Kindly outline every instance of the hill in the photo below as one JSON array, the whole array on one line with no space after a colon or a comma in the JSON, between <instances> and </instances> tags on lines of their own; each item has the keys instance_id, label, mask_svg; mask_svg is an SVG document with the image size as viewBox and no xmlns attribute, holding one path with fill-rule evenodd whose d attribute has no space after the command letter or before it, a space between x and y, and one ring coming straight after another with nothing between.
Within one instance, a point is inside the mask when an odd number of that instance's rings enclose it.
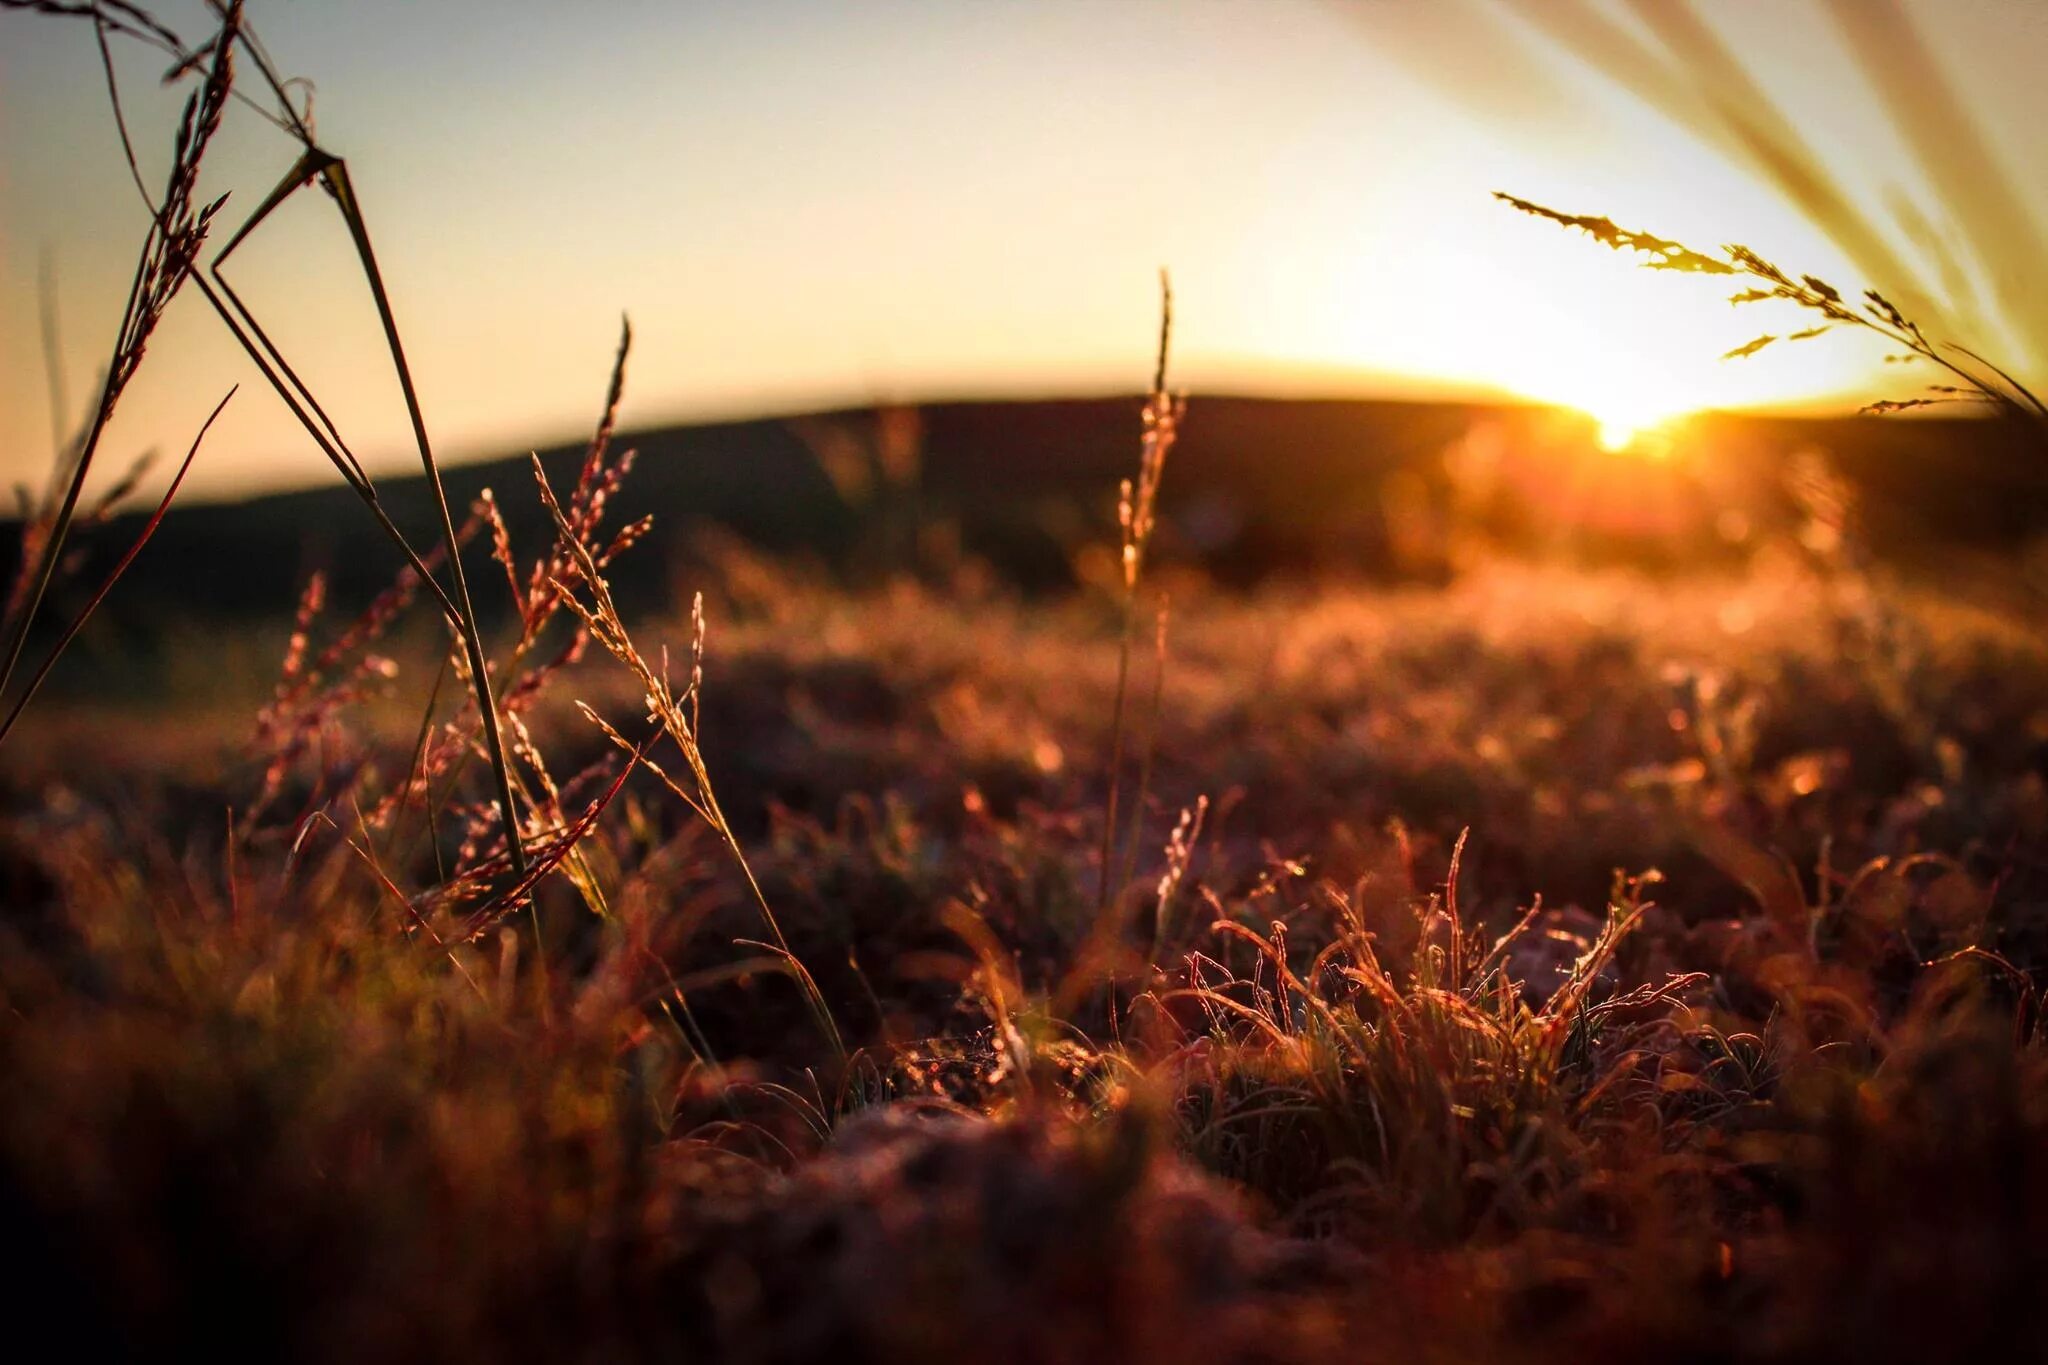
<instances>
[{"instance_id":1,"label":"hill","mask_svg":"<svg viewBox=\"0 0 2048 1365\"><path fill-rule=\"evenodd\" d=\"M1450 526L1462 515L1509 537L1579 521L1579 544L1640 558L1690 561L1709 551L1729 506L1754 518L1784 503L1783 474L1797 451L1818 448L1859 488L1868 538L1887 553L1911 558L1956 547L2007 549L2041 528L2048 498L2042 463L1990 422L1955 419L1701 417L1688 425L1663 459L1599 451L1587 423L1543 408L1436 402L1270 400L1196 395L1164 487L1165 550L1231 580L1330 567L1379 577L1439 573ZM623 517L656 516L655 546L634 558L620 587L629 600L662 594L711 527L776 554L804 558L839 574L903 567L933 553L931 527L944 529L939 553L972 555L1028 589L1070 581L1074 552L1108 536L1117 483L1136 463L1139 398L938 403L892 418L869 411L657 428L621 436L640 456L619 507ZM108 608L116 621L239 617L287 612L306 573L321 567L344 599L389 582L395 556L347 490L339 486L175 509ZM494 487L518 537L546 534L523 454L448 469L445 483L458 508ZM431 545L433 520L423 481L416 476L379 485L396 520ZM139 525L131 516L93 535L94 554L111 554ZM563 448L542 453L552 479L569 481L579 452ZM0 534L11 559L19 532L12 524Z\"/></svg>"}]
</instances>

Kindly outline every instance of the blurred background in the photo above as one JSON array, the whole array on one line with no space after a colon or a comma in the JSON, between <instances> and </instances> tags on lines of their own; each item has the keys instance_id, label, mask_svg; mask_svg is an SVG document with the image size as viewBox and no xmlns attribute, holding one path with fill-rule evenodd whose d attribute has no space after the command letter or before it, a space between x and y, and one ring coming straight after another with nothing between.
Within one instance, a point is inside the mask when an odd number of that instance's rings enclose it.
<instances>
[{"instance_id":1,"label":"blurred background","mask_svg":"<svg viewBox=\"0 0 2048 1365\"><path fill-rule=\"evenodd\" d=\"M644 453L632 507L662 514L644 592L663 593L707 524L844 571L938 571L971 558L1031 586L1084 579L1137 435L1135 395L1150 379L1161 265L1178 291L1172 381L1196 402L1167 492L1163 552L1232 578L1309 567L1431 578L1454 571L1462 535L1672 564L1747 552L1787 500L1783 473L1805 454L1829 458L1861 489L1871 544L1926 560L2022 547L2039 523L2039 467L1984 421L1851 419L1861 403L1923 389L1872 340L1840 334L1724 361L1755 334L1801 324L1728 306L1726 280L1660 273L1506 209L1495 189L1712 248L1736 240L1853 293L1875 283L1937 331L2038 376L2048 345L2039 263L2048 190L2029 141L2048 116L2038 70L2048 10L2012 0L1812 0L1758 7L1587 0L1312 0L993 4L621 3L593 9L278 2L250 15L360 189L439 448L462 495L525 477L494 461L579 442L595 414L621 310L637 328L625 423ZM128 180L89 30L22 18L0 40L0 474L34 489L88 411L146 213ZM176 455L230 383L246 387L212 432L176 513L113 608L147 620L173 601L197 613L287 609L297 576L247 573L248 562L325 567L374 587L391 567L330 470L196 295L173 308L107 438L109 472L151 446ZM311 194L293 199L235 258L234 281L406 516L423 515L405 416L341 222ZM231 118L206 174L237 226L293 160L290 141L247 115ZM155 54L124 44L113 55L148 177L176 107ZM201 5L163 16L202 29Z\"/></svg>"}]
</instances>

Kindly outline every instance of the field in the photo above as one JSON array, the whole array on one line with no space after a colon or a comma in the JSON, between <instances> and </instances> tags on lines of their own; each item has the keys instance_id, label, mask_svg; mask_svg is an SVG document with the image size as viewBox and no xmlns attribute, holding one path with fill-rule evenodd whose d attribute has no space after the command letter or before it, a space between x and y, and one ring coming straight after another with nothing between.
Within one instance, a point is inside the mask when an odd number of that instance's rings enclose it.
<instances>
[{"instance_id":1,"label":"field","mask_svg":"<svg viewBox=\"0 0 2048 1365\"><path fill-rule=\"evenodd\" d=\"M1646 430L1530 403L1188 401L1173 384L1173 293L1163 273L1156 369L1140 398L899 406L626 434L627 327L588 444L443 474L348 165L315 141L308 98L220 0L195 47L134 4L0 1L93 28L149 227L93 412L7 534L15 571L0 629L0 1230L20 1254L4 1295L17 1332L86 1359L1473 1362L2005 1360L2048 1335L2048 649L2041 460L2048 406L2005 370L1930 335L1879 292L1855 298L1733 245L1716 255L1503 195L1510 205L1815 324L1731 351L1858 328L1956 383L1872 411L1976 400L1983 414L1791 420L1707 413ZM205 428L150 514L93 459L161 318L190 284L339 481L243 506L172 507ZM414 434L420 474L377 483L220 268L273 208L305 189L339 212ZM237 232L198 187L209 141L248 109L300 158ZM108 40L162 53L191 93L164 180L144 183Z\"/></svg>"},{"instance_id":2,"label":"field","mask_svg":"<svg viewBox=\"0 0 2048 1365\"><path fill-rule=\"evenodd\" d=\"M487 789L450 754L476 742L445 684L423 740L431 635L348 640L347 620L309 615L280 692L184 710L50 703L9 776L3 1204L18 1238L38 1245L27 1300L62 1304L90 1355L211 1344L245 1354L720 1359L1609 1358L1900 1359L2009 1342L2036 1322L2048 1088L2035 1011L2048 933L2048 660L2027 621L1787 542L1728 570L1663 576L1491 557L1438 588L1299 579L1234 590L1177 575L1162 677L1147 622L1131 668L1122 809L1140 813L1101 897L1101 842L1120 649L1114 589L1024 595L984 574L853 587L726 544L710 572L698 735L720 814L709 820L673 730L631 777L573 698L640 742L645 689L598 651L548 674L514 713L561 777L555 798L529 758L537 847L567 826L573 845L525 906L491 890ZM682 689L691 620L635 622Z\"/></svg>"}]
</instances>

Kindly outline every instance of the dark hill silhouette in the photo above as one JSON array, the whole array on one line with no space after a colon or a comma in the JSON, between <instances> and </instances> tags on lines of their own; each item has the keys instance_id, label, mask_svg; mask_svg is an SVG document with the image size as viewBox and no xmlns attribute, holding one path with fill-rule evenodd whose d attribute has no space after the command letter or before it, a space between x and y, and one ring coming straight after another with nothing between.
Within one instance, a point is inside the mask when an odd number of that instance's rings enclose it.
<instances>
[{"instance_id":1,"label":"dark hill silhouette","mask_svg":"<svg viewBox=\"0 0 2048 1365\"><path fill-rule=\"evenodd\" d=\"M868 439L873 412L667 427L622 435L640 461L618 505L620 516L656 515L655 543L621 564L621 598L642 602L666 592L696 535L718 526L765 549L851 573L870 566L874 522L886 515L951 526L961 547L1028 588L1063 582L1074 547L1109 535L1116 485L1136 464L1139 398L948 403L922 407L920 475L881 504L843 497L813 449L820 429ZM1454 499L1443 453L1475 430L1497 451L1544 451L1526 486L1494 491L1496 500L1534 499L1521 520L1536 530L1549 511L1541 490L1550 483L1614 485L1645 465L1592 451L1590 428L1538 407L1435 402L1270 400L1196 396L1164 484L1166 548L1228 578L1333 565L1378 575L1415 569L1414 551L1389 539L1386 490L1397 474L1432 507ZM1799 447L1822 446L1862 488L1872 540L1897 553L1946 544L2001 548L2042 527L2048 507L2043 460L1989 422L1954 419L1708 417L1693 423L1685 440L1706 445L1708 457L1681 463L1711 475L1694 489L1703 504L1773 495L1778 471ZM172 617L231 618L288 611L307 571L323 567L343 601L389 583L396 557L349 492L339 486L175 509L107 609L128 624ZM532 548L547 534L523 455L448 469L445 482L458 508L492 486L520 542ZM379 484L397 520L431 545L431 511L420 479ZM562 448L542 455L559 487L570 480L579 452ZM138 524L131 518L92 534L96 554L123 543ZM5 530L10 558L19 532Z\"/></svg>"}]
</instances>

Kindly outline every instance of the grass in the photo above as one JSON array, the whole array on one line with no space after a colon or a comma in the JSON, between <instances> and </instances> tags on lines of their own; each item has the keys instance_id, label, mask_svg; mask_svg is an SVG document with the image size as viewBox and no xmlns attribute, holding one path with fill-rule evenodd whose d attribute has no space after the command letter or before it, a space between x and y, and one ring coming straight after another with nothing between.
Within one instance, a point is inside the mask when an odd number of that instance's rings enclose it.
<instances>
[{"instance_id":1,"label":"grass","mask_svg":"<svg viewBox=\"0 0 2048 1365\"><path fill-rule=\"evenodd\" d=\"M147 189L123 120L107 42L109 28L122 35L161 42L163 35L154 22L124 6L105 19L91 9L109 88L136 189L151 214L96 403L75 449L60 449L47 495L27 520L22 562L0 625L0 693L7 689L26 650L45 599L65 560L69 534L79 522L83 497L106 427L142 362L151 336L184 284L194 276L197 260L222 201L200 202L196 192L205 154L224 117L233 85L233 55L240 33L240 4L224 7L215 40L183 57L192 68L205 67L201 89L187 100L173 143L170 170L160 198ZM3 741L62 650L98 603L97 596L54 646L0 725ZM63 11L65 6L15 0L6 7ZM205 436L203 427L186 467ZM52 418L61 424L68 415L57 411Z\"/></svg>"},{"instance_id":2,"label":"grass","mask_svg":"<svg viewBox=\"0 0 2048 1365\"><path fill-rule=\"evenodd\" d=\"M1926 385L1927 396L1875 400L1862 411L1882 415L1949 403L1976 403L2030 428L2037 437L2048 436L2048 404L2005 368L1957 341L1931 339L1922 326L1877 288L1866 289L1861 301L1848 300L1837 287L1810 274L1796 277L1744 245L1727 245L1718 256L1704 254L1653 234L1622 229L1605 217L1564 213L1497 191L1496 197L1519 211L1585 232L1602 245L1646 255L1652 269L1744 278L1753 282L1728 300L1736 306L1783 301L1811 315L1808 326L1782 334L1764 333L1726 353L1725 360L1745 359L1780 341L1808 341L1840 328L1873 335L1892 349L1884 358L1890 363L1926 363L1942 371L1949 382Z\"/></svg>"},{"instance_id":3,"label":"grass","mask_svg":"<svg viewBox=\"0 0 2048 1365\"><path fill-rule=\"evenodd\" d=\"M0 1214L34 1256L13 1290L91 1357L1030 1360L1880 1360L1999 1354L2040 1334L2048 1120L2040 983L2048 962L2048 655L2032 615L1900 580L1859 547L1854 486L1818 466L1801 471L1791 534L1759 533L1748 561L1677 576L1476 558L1446 587L1370 589L1325 578L1229 591L1184 572L1136 720L1133 653L1157 493L1183 405L1167 391L1167 326L1121 507L1118 572L1063 598L1023 597L981 572L836 584L733 551L677 620L627 620L607 577L646 537L616 433L630 329L574 480L485 494L426 552L399 543L389 590L357 606L310 582L255 714L164 710L139 725L50 698L9 746L0 806ZM204 67L224 102L229 53L248 52L303 156L269 203L320 177L342 202L388 325L361 212L230 5ZM354 487L353 458L217 270L191 275ZM99 32L181 46L125 6L82 7ZM486 632L457 567L466 553L510 611ZM518 544L503 509L516 496L546 508L551 536Z\"/></svg>"},{"instance_id":4,"label":"grass","mask_svg":"<svg viewBox=\"0 0 2048 1365\"><path fill-rule=\"evenodd\" d=\"M1361 1339L1470 1359L1675 1346L1782 1355L1892 1339L1835 1326L1867 1305L1975 1303L2008 1327L2031 1311L2000 1286L2033 1264L2029 1229L1998 1195L2034 1188L2043 1090L2033 988L2043 949L2037 850L2048 826L2038 755L2048 668L2021 626L1913 592L1894 600L1923 643L1896 684L1875 680L1812 570L1790 566L1650 588L1629 575L1498 565L1445 590L1273 589L1187 597L1161 711L1156 791L1216 795L1178 854L1150 850L1111 934L1094 909L1117 624L1113 603L972 599L901 584L855 595L794 579L711 637L691 731L731 818L721 833L644 768L603 806L532 900L468 939L477 902L448 903L434 855L378 791L458 751L372 695L338 705L260 820L179 817L245 800L269 764L238 728L202 738L213 760L127 758L117 800L69 755L66 788L19 786L10 803L6 1170L14 1206L68 1235L41 1273L134 1343L203 1340L230 1320L265 1352L312 1356L375 1328L393 1352L949 1356L964 1351L1150 1357L1217 1340L1246 1358L1331 1359ZM520 722L563 766L559 820L575 828L621 767L569 699L630 716L645 682L594 657L562 667ZM480 790L438 822L440 855L459 869ZM195 1266L267 1304L262 1313L216 1314ZM790 958L761 947L760 897L774 908ZM432 661L401 649L398 678L426 686ZM1889 694L1947 743L1924 749ZM849 1057L816 1027L822 998ZM1615 865L1665 872L1616 884Z\"/></svg>"}]
</instances>

